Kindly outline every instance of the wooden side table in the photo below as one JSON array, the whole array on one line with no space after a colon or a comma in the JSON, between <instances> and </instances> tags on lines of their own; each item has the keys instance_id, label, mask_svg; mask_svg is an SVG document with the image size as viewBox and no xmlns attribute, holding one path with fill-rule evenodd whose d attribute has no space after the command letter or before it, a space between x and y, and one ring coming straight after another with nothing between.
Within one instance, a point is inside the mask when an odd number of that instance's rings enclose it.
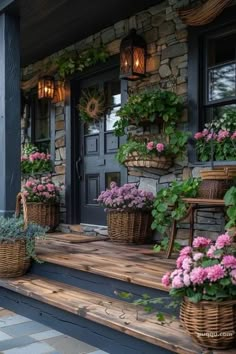
<instances>
[{"instance_id":1,"label":"wooden side table","mask_svg":"<svg viewBox=\"0 0 236 354\"><path fill-rule=\"evenodd\" d=\"M182 219L178 220L179 221L174 220L172 225L171 230L170 238L168 248L166 254L167 258L170 258L173 250L174 243L177 233L177 223L183 220L187 217L190 216L190 225L189 242L189 246L191 246L193 241L194 235L194 214L195 210L207 208L207 209L212 208L220 208L224 210L225 209L225 205L224 200L218 199L211 199L191 198L186 198L182 199L187 203L188 203L189 207L186 214Z\"/></svg>"}]
</instances>

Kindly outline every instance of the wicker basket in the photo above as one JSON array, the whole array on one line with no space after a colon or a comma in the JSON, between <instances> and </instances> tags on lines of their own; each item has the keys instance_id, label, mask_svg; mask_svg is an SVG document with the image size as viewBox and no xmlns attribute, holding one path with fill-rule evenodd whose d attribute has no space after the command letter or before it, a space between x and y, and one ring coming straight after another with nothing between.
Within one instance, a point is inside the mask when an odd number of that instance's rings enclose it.
<instances>
[{"instance_id":1,"label":"wicker basket","mask_svg":"<svg viewBox=\"0 0 236 354\"><path fill-rule=\"evenodd\" d=\"M199 198L212 199L222 199L229 188L234 185L234 181L230 179L221 179L219 180L215 179L209 180L211 179L206 179L202 180L199 186L198 195Z\"/></svg>"},{"instance_id":2,"label":"wicker basket","mask_svg":"<svg viewBox=\"0 0 236 354\"><path fill-rule=\"evenodd\" d=\"M152 157L148 157L148 155L145 159L136 152L131 153L133 154L129 154L127 159L124 163L126 167L138 167L155 168L160 169L167 170L173 165L173 161L172 158L164 156L158 157L159 156Z\"/></svg>"},{"instance_id":3,"label":"wicker basket","mask_svg":"<svg viewBox=\"0 0 236 354\"><path fill-rule=\"evenodd\" d=\"M59 205L57 204L45 203L38 203L26 202L26 201L22 193L19 193L17 197L17 201L16 212L17 216L20 212L21 205L21 201L22 199L23 208L23 212L27 220L27 222L35 223L43 227L47 227L49 228L48 232L51 232L55 230L59 223Z\"/></svg>"},{"instance_id":4,"label":"wicker basket","mask_svg":"<svg viewBox=\"0 0 236 354\"><path fill-rule=\"evenodd\" d=\"M26 248L26 241L22 239L17 239L13 241L0 241L0 278L9 278L18 277L24 275L30 266L31 261L27 255Z\"/></svg>"},{"instance_id":5,"label":"wicker basket","mask_svg":"<svg viewBox=\"0 0 236 354\"><path fill-rule=\"evenodd\" d=\"M236 342L236 300L219 302L209 301L202 301L196 304L189 301L188 298L184 298L180 310L180 320L186 330L191 336L194 341L204 347L215 349L226 349L234 346Z\"/></svg>"},{"instance_id":6,"label":"wicker basket","mask_svg":"<svg viewBox=\"0 0 236 354\"><path fill-rule=\"evenodd\" d=\"M143 244L150 238L152 234L151 226L152 220L151 212L135 211L132 212L124 211L109 210L107 214L108 234L110 238L113 242L126 243L130 243Z\"/></svg>"}]
</instances>

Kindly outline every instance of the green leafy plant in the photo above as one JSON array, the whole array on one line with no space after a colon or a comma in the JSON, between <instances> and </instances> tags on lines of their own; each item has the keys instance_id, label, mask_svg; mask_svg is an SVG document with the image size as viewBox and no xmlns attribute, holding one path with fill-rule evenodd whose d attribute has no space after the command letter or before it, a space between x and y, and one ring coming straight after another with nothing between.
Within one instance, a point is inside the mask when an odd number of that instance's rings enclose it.
<instances>
[{"instance_id":1,"label":"green leafy plant","mask_svg":"<svg viewBox=\"0 0 236 354\"><path fill-rule=\"evenodd\" d=\"M154 207L152 213L154 220L152 224L152 228L164 235L167 235L167 232L172 223L173 219L178 221L183 218L186 214L187 209L187 205L182 198L195 197L197 196L200 179L195 179L191 178L181 182L176 181L172 182L168 188L164 188L158 192L154 202Z\"/></svg>"},{"instance_id":2,"label":"green leafy plant","mask_svg":"<svg viewBox=\"0 0 236 354\"><path fill-rule=\"evenodd\" d=\"M18 218L14 217L8 218L0 217L0 243L5 242L13 242L17 240L22 239L26 241L26 247L27 255L38 261L35 251L35 237L45 237L45 232L46 234L47 229L35 224L28 224L26 228L24 226L24 222L23 218Z\"/></svg>"},{"instance_id":3,"label":"green leafy plant","mask_svg":"<svg viewBox=\"0 0 236 354\"><path fill-rule=\"evenodd\" d=\"M80 54L76 51L67 51L66 53L55 60L55 64L57 68L59 76L63 79L77 72L81 72L90 67L95 65L100 62L104 62L109 58L109 54L103 46L97 48L91 48L85 51Z\"/></svg>"},{"instance_id":4,"label":"green leafy plant","mask_svg":"<svg viewBox=\"0 0 236 354\"><path fill-rule=\"evenodd\" d=\"M158 253L162 251L166 251L168 248L169 243L169 239L168 237L164 237L160 242L160 243L155 245L153 248L154 251ZM176 241L174 241L174 243L173 250L175 251L179 251L181 249L181 245Z\"/></svg>"},{"instance_id":5,"label":"green leafy plant","mask_svg":"<svg viewBox=\"0 0 236 354\"><path fill-rule=\"evenodd\" d=\"M234 186L227 191L224 197L225 204L228 208L227 209L227 215L229 220L227 224L226 223L226 228L228 229L236 227L236 187Z\"/></svg>"},{"instance_id":6,"label":"green leafy plant","mask_svg":"<svg viewBox=\"0 0 236 354\"><path fill-rule=\"evenodd\" d=\"M26 144L23 149L21 157L21 171L23 175L29 175L42 174L47 173L52 171L52 163L50 154L48 154L43 152L39 152L37 147L31 144Z\"/></svg>"},{"instance_id":7,"label":"green leafy plant","mask_svg":"<svg viewBox=\"0 0 236 354\"><path fill-rule=\"evenodd\" d=\"M174 127L179 120L183 112L183 104L180 97L178 97L175 93L168 91L154 90L156 91L146 91L139 94L134 95L130 96L126 104L116 113L120 118L114 125L115 130L114 131L115 135L120 136L125 135L125 128L132 124L139 126L144 120L151 123L155 122L157 118L162 120L164 127L170 126Z\"/></svg>"}]
</instances>

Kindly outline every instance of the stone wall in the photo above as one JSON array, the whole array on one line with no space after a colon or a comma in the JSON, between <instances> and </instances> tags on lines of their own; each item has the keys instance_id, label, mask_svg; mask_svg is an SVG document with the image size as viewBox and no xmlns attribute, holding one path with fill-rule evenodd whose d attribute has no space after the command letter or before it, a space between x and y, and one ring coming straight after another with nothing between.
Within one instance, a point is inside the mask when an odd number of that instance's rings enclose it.
<instances>
[{"instance_id":1,"label":"stone wall","mask_svg":"<svg viewBox=\"0 0 236 354\"><path fill-rule=\"evenodd\" d=\"M118 54L121 40L128 32L132 28L136 28L138 33L144 37L147 43L148 58L147 61L147 75L145 79L128 84L130 92L136 92L145 88L153 87L171 90L182 96L186 104L188 86L187 79L188 47L188 31L186 27L178 16L177 9L197 1L187 0L165 0L159 4L137 14L131 17L116 23L114 25L86 38L75 44L54 54L50 57L27 67L23 69L23 80L27 79L31 77L38 71L40 67L44 66L53 59L61 55L67 50L75 50L82 51L91 47L95 47L103 43L111 55ZM152 169L130 169L128 182L140 182L140 188L148 189L155 193L162 188L168 186L169 183L175 180L181 180L192 175L191 169L188 166L187 158L183 161L175 161L175 166L167 171ZM66 161L65 120L64 103L56 103L55 136L55 179L64 182ZM201 232L207 230L211 232L213 237L220 229L220 215L216 213L209 213L205 218L201 211L197 217L197 224L198 228ZM179 126L180 129L189 129L188 124L187 106ZM199 172L196 168L193 172L195 177ZM139 129L135 132L142 134L142 129ZM62 212L65 212L65 205L62 205Z\"/></svg>"}]
</instances>

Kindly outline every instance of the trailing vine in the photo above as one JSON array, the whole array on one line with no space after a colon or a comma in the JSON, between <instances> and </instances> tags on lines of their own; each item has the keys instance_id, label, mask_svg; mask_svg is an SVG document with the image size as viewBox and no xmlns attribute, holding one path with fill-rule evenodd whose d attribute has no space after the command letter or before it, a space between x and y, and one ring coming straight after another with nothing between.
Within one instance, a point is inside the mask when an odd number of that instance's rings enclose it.
<instances>
[{"instance_id":1,"label":"trailing vine","mask_svg":"<svg viewBox=\"0 0 236 354\"><path fill-rule=\"evenodd\" d=\"M81 72L86 69L100 62L106 62L109 56L109 54L104 46L96 48L91 48L79 54L78 51L70 51L64 52L66 53L55 60L55 64L57 67L57 71L60 78L64 79L68 76L73 74L76 72Z\"/></svg>"}]
</instances>

